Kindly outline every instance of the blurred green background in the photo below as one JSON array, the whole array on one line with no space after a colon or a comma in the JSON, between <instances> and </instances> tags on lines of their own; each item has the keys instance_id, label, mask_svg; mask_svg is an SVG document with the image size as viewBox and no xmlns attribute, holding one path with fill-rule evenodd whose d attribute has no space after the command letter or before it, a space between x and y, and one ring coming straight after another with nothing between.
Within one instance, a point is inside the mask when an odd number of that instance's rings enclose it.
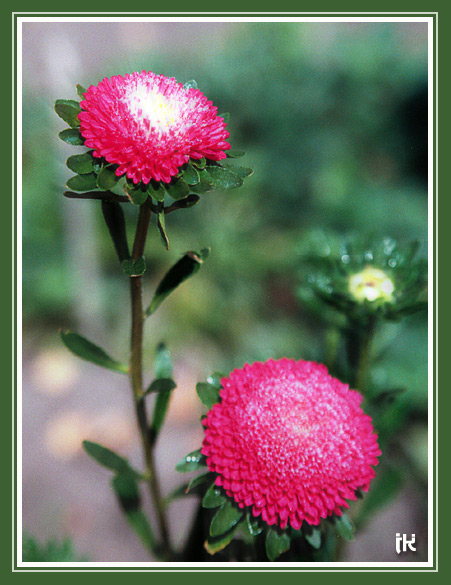
<instances>
[{"instance_id":1,"label":"blurred green background","mask_svg":"<svg viewBox=\"0 0 451 585\"><path fill-rule=\"evenodd\" d=\"M146 69L185 81L192 79L222 112L230 112L231 147L248 153L238 162L256 171L240 190L205 194L197 206L167 216L166 225L171 245L169 253L163 249L154 224L148 242L145 287L148 300L162 275L186 250L211 246L211 254L200 272L166 301L147 325L145 361L150 365L156 343L163 339L172 350L182 389L169 421L174 450L161 456L174 483L173 463L188 451L178 448L182 435L197 448L201 439L194 385L216 370L227 372L248 362L283 357L322 360L326 327L308 312L296 296L300 246L313 229L341 235L352 232L420 240L422 254L427 255L427 28L425 23L277 23L123 22L111 23L27 23L23 25L23 314L24 342L24 526L38 537L73 536L82 554L90 553L93 560L144 560L119 515L114 530L101 516L94 526L81 520L90 506L83 497L71 487L75 481L86 494L98 478L100 490L107 490L107 477L87 464L78 446L84 432L110 436L112 446L134 453L133 421L116 380L86 367L59 349L58 327L73 328L101 345L116 357L127 356L129 319L128 288L103 225L99 203L63 199L64 183L72 174L64 165L67 156L81 151L59 141L56 134L65 127L52 110L55 98L76 99L75 84L94 85L106 76ZM379 387L408 387L389 411L398 433L390 439L398 449L387 448L387 464L400 472L385 479L395 503L350 547L349 560L403 560L394 553L394 532L417 533L418 553L407 560L424 560L426 554L427 420L427 316L423 314L382 328L374 349L380 356L372 375ZM138 210L126 205L131 225ZM115 422L98 423L107 411ZM122 546L107 545L112 533ZM98 532L102 527L105 536L101 545Z\"/></svg>"}]
</instances>

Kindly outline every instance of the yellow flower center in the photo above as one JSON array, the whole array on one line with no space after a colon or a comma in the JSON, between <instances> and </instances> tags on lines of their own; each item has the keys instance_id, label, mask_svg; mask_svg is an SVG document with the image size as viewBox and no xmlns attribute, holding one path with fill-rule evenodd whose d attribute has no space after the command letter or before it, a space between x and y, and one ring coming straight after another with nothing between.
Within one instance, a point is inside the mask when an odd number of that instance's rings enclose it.
<instances>
[{"instance_id":1,"label":"yellow flower center","mask_svg":"<svg viewBox=\"0 0 451 585\"><path fill-rule=\"evenodd\" d=\"M358 302L382 300L388 302L392 301L392 294L394 291L394 285L392 280L387 276L383 270L371 266L367 266L362 271L351 276L349 282L349 291Z\"/></svg>"}]
</instances>

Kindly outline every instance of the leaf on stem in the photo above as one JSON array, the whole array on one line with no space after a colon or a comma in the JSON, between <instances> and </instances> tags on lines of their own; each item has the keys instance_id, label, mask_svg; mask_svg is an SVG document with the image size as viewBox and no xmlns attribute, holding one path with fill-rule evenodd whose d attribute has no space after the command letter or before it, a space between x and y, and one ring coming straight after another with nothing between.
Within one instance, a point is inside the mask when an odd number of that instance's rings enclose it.
<instances>
[{"instance_id":1,"label":"leaf on stem","mask_svg":"<svg viewBox=\"0 0 451 585\"><path fill-rule=\"evenodd\" d=\"M98 463L105 467L118 473L122 476L131 476L134 480L138 480L142 479L142 475L132 468L126 459L120 456L111 450L97 443L89 441L83 441L82 446L86 453Z\"/></svg>"},{"instance_id":2,"label":"leaf on stem","mask_svg":"<svg viewBox=\"0 0 451 585\"><path fill-rule=\"evenodd\" d=\"M182 174L183 180L190 186L198 184L200 180L199 172L198 171L191 163L187 163L186 167L183 169Z\"/></svg>"},{"instance_id":3,"label":"leaf on stem","mask_svg":"<svg viewBox=\"0 0 451 585\"><path fill-rule=\"evenodd\" d=\"M210 509L219 507L225 504L227 500L223 493L221 489L213 483L208 489L205 494L202 501L202 507Z\"/></svg>"},{"instance_id":4,"label":"leaf on stem","mask_svg":"<svg viewBox=\"0 0 451 585\"><path fill-rule=\"evenodd\" d=\"M141 205L147 200L148 196L148 191L142 190L140 185L136 186L130 182L126 182L123 188L131 203L137 205Z\"/></svg>"},{"instance_id":5,"label":"leaf on stem","mask_svg":"<svg viewBox=\"0 0 451 585\"><path fill-rule=\"evenodd\" d=\"M118 202L110 201L102 201L101 206L104 219L112 239L120 262L128 260L130 256L126 233L125 217L122 207Z\"/></svg>"},{"instance_id":6,"label":"leaf on stem","mask_svg":"<svg viewBox=\"0 0 451 585\"><path fill-rule=\"evenodd\" d=\"M244 514L243 510L239 508L229 500L218 510L218 511L213 518L210 525L210 536L214 538L221 536L229 532L242 518Z\"/></svg>"},{"instance_id":7,"label":"leaf on stem","mask_svg":"<svg viewBox=\"0 0 451 585\"><path fill-rule=\"evenodd\" d=\"M190 193L190 187L186 181L180 178L177 179L173 178L169 184L165 184L166 191L171 198L175 200L185 199Z\"/></svg>"},{"instance_id":8,"label":"leaf on stem","mask_svg":"<svg viewBox=\"0 0 451 585\"><path fill-rule=\"evenodd\" d=\"M166 392L159 392L157 395L154 407L149 433L152 442L155 442L163 424L168 408L172 392L168 391ZM156 350L156 354L154 364L154 370L156 379L172 379L172 361L171 354L164 343L159 343Z\"/></svg>"},{"instance_id":9,"label":"leaf on stem","mask_svg":"<svg viewBox=\"0 0 451 585\"><path fill-rule=\"evenodd\" d=\"M185 493L188 493L200 485L201 485L212 478L212 474L211 472L207 472L192 479L189 483L186 488Z\"/></svg>"},{"instance_id":10,"label":"leaf on stem","mask_svg":"<svg viewBox=\"0 0 451 585\"><path fill-rule=\"evenodd\" d=\"M290 549L291 541L289 536L286 532L278 530L279 529L270 528L267 533L265 543L265 547L267 556L270 561L273 561L277 558L283 553Z\"/></svg>"},{"instance_id":11,"label":"leaf on stem","mask_svg":"<svg viewBox=\"0 0 451 585\"><path fill-rule=\"evenodd\" d=\"M76 175L70 178L66 183L67 188L76 191L82 192L91 191L97 188L97 178L94 172L88 174Z\"/></svg>"},{"instance_id":12,"label":"leaf on stem","mask_svg":"<svg viewBox=\"0 0 451 585\"><path fill-rule=\"evenodd\" d=\"M243 182L242 178L237 174L226 168L219 165L214 165L206 167L206 169L212 180L216 189L225 190L237 188L242 186Z\"/></svg>"},{"instance_id":13,"label":"leaf on stem","mask_svg":"<svg viewBox=\"0 0 451 585\"><path fill-rule=\"evenodd\" d=\"M309 528L311 529L303 530L303 535L306 540L313 548L317 550L321 548L321 543L322 533L320 528L313 526Z\"/></svg>"},{"instance_id":14,"label":"leaf on stem","mask_svg":"<svg viewBox=\"0 0 451 585\"><path fill-rule=\"evenodd\" d=\"M54 108L59 117L63 119L71 128L76 128L80 126L80 122L78 118L78 114L82 111L80 107L79 102L73 100L57 99Z\"/></svg>"},{"instance_id":15,"label":"leaf on stem","mask_svg":"<svg viewBox=\"0 0 451 585\"><path fill-rule=\"evenodd\" d=\"M77 94L78 94L80 98L84 99L84 93L86 93L87 89L82 86L83 85L77 84L76 86Z\"/></svg>"},{"instance_id":16,"label":"leaf on stem","mask_svg":"<svg viewBox=\"0 0 451 585\"><path fill-rule=\"evenodd\" d=\"M101 348L75 332L69 331L64 332L60 331L61 338L66 347L73 353L79 357L92 363L94 363L102 367L116 371L121 373L128 374L129 369L128 366L117 361L112 358Z\"/></svg>"},{"instance_id":17,"label":"leaf on stem","mask_svg":"<svg viewBox=\"0 0 451 585\"><path fill-rule=\"evenodd\" d=\"M196 391L198 396L201 401L206 407L210 409L215 404L219 402L220 395L218 387L209 383L198 383L196 386Z\"/></svg>"},{"instance_id":18,"label":"leaf on stem","mask_svg":"<svg viewBox=\"0 0 451 585\"><path fill-rule=\"evenodd\" d=\"M209 249L204 249L199 253L191 251L186 253L177 263L170 268L158 286L151 302L145 313L147 317L154 313L167 296L186 280L197 272L205 259L209 253Z\"/></svg>"},{"instance_id":19,"label":"leaf on stem","mask_svg":"<svg viewBox=\"0 0 451 585\"><path fill-rule=\"evenodd\" d=\"M80 133L78 129L73 128L69 128L62 131L58 134L59 138L68 144L75 146L80 146L84 145L84 140Z\"/></svg>"},{"instance_id":20,"label":"leaf on stem","mask_svg":"<svg viewBox=\"0 0 451 585\"><path fill-rule=\"evenodd\" d=\"M350 541L354 539L354 526L351 520L347 514L343 512L341 516L333 516L333 521L334 527L339 536L340 536L346 540Z\"/></svg>"},{"instance_id":21,"label":"leaf on stem","mask_svg":"<svg viewBox=\"0 0 451 585\"><path fill-rule=\"evenodd\" d=\"M169 392L176 388L176 383L170 378L158 378L154 379L147 389L144 394L145 395L152 393Z\"/></svg>"},{"instance_id":22,"label":"leaf on stem","mask_svg":"<svg viewBox=\"0 0 451 585\"><path fill-rule=\"evenodd\" d=\"M157 227L163 244L166 250L169 250L169 240L166 232L165 225L165 216L164 207L162 203L158 203L157 222Z\"/></svg>"},{"instance_id":23,"label":"leaf on stem","mask_svg":"<svg viewBox=\"0 0 451 585\"><path fill-rule=\"evenodd\" d=\"M80 175L88 174L93 172L93 162L92 151L77 155L70 156L66 162L67 167L74 172Z\"/></svg>"},{"instance_id":24,"label":"leaf on stem","mask_svg":"<svg viewBox=\"0 0 451 585\"><path fill-rule=\"evenodd\" d=\"M214 538L210 536L204 543L204 548L211 556L222 550L227 546L228 546L233 539L236 532L239 526L238 522L227 534Z\"/></svg>"},{"instance_id":25,"label":"leaf on stem","mask_svg":"<svg viewBox=\"0 0 451 585\"><path fill-rule=\"evenodd\" d=\"M178 462L175 468L177 472L185 473L195 471L204 468L206 464L205 456L201 454L200 449L186 455L183 459Z\"/></svg>"},{"instance_id":26,"label":"leaf on stem","mask_svg":"<svg viewBox=\"0 0 451 585\"><path fill-rule=\"evenodd\" d=\"M97 177L97 185L99 189L106 191L113 189L119 180L120 178L115 173L116 165L108 165L103 168L100 172Z\"/></svg>"}]
</instances>

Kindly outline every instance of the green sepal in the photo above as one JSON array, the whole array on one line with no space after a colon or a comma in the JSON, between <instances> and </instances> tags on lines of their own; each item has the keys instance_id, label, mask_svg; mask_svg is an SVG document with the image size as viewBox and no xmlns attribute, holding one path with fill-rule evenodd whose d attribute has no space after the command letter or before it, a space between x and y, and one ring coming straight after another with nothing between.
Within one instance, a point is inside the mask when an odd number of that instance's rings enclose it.
<instances>
[{"instance_id":1,"label":"green sepal","mask_svg":"<svg viewBox=\"0 0 451 585\"><path fill-rule=\"evenodd\" d=\"M147 187L147 192L155 201L160 202L164 202L165 197L166 193L166 190L162 182L158 182L150 181Z\"/></svg>"},{"instance_id":2,"label":"green sepal","mask_svg":"<svg viewBox=\"0 0 451 585\"><path fill-rule=\"evenodd\" d=\"M190 187L186 181L181 178L173 178L170 183L164 185L166 191L171 198L175 200L180 200L185 198L189 195L190 191Z\"/></svg>"},{"instance_id":3,"label":"green sepal","mask_svg":"<svg viewBox=\"0 0 451 585\"><path fill-rule=\"evenodd\" d=\"M126 233L125 216L121 204L114 201L102 201L101 206L104 219L114 244L116 252L121 263L125 260L128 260L130 256Z\"/></svg>"},{"instance_id":4,"label":"green sepal","mask_svg":"<svg viewBox=\"0 0 451 585\"><path fill-rule=\"evenodd\" d=\"M221 536L229 532L234 526L238 524L244 515L244 511L236 506L229 499L217 512L213 518L210 525L210 536L214 538Z\"/></svg>"},{"instance_id":5,"label":"green sepal","mask_svg":"<svg viewBox=\"0 0 451 585\"><path fill-rule=\"evenodd\" d=\"M68 100L60 99L56 100L54 108L59 117L63 119L71 128L76 128L80 126L80 121L78 115L81 111L80 105L78 101L72 100Z\"/></svg>"},{"instance_id":6,"label":"green sepal","mask_svg":"<svg viewBox=\"0 0 451 585\"><path fill-rule=\"evenodd\" d=\"M97 177L97 185L99 189L107 191L113 189L116 185L120 178L115 173L116 165L108 165L103 168L100 172Z\"/></svg>"},{"instance_id":7,"label":"green sepal","mask_svg":"<svg viewBox=\"0 0 451 585\"><path fill-rule=\"evenodd\" d=\"M125 274L131 277L135 277L140 276L145 273L146 267L145 259L143 256L134 262L132 259L127 259L123 260L121 264L123 270Z\"/></svg>"},{"instance_id":8,"label":"green sepal","mask_svg":"<svg viewBox=\"0 0 451 585\"><path fill-rule=\"evenodd\" d=\"M101 348L75 332L69 331L64 332L60 331L61 338L66 347L73 353L79 357L85 360L105 368L116 371L121 373L128 374L129 370L128 366L118 362L112 358Z\"/></svg>"},{"instance_id":9,"label":"green sepal","mask_svg":"<svg viewBox=\"0 0 451 585\"><path fill-rule=\"evenodd\" d=\"M69 179L66 183L66 187L71 190L80 192L84 192L91 191L97 189L97 178L94 172L89 174L75 175Z\"/></svg>"},{"instance_id":10,"label":"green sepal","mask_svg":"<svg viewBox=\"0 0 451 585\"><path fill-rule=\"evenodd\" d=\"M215 386L209 383L198 383L196 386L196 391L198 396L201 401L206 407L210 409L215 404L219 402L220 397L219 393L219 389Z\"/></svg>"},{"instance_id":11,"label":"green sepal","mask_svg":"<svg viewBox=\"0 0 451 585\"><path fill-rule=\"evenodd\" d=\"M115 476L112 480L112 487L118 499L120 505L126 517L128 522L146 548L152 552L155 552L156 542L149 523L141 508L141 500L137 484L133 477L129 475L120 475Z\"/></svg>"},{"instance_id":12,"label":"green sepal","mask_svg":"<svg viewBox=\"0 0 451 585\"><path fill-rule=\"evenodd\" d=\"M170 392L176 388L176 383L170 378L158 378L154 379L147 389L144 394L146 395L152 393Z\"/></svg>"},{"instance_id":13,"label":"green sepal","mask_svg":"<svg viewBox=\"0 0 451 585\"><path fill-rule=\"evenodd\" d=\"M66 164L68 168L79 175L83 175L92 173L94 169L93 168L94 162L92 154L92 151L81 154L71 156L67 159Z\"/></svg>"},{"instance_id":14,"label":"green sepal","mask_svg":"<svg viewBox=\"0 0 451 585\"><path fill-rule=\"evenodd\" d=\"M62 131L58 134L59 138L68 144L75 146L80 146L84 145L84 140L78 129L69 128Z\"/></svg>"},{"instance_id":15,"label":"green sepal","mask_svg":"<svg viewBox=\"0 0 451 585\"><path fill-rule=\"evenodd\" d=\"M322 533L321 528L313 526L309 526L306 529L303 525L302 530L302 534L307 542L315 549L317 550L321 548Z\"/></svg>"},{"instance_id":16,"label":"green sepal","mask_svg":"<svg viewBox=\"0 0 451 585\"><path fill-rule=\"evenodd\" d=\"M354 526L351 520L347 514L343 512L341 516L334 515L332 519L333 524L337 534L346 540L350 541L354 539Z\"/></svg>"},{"instance_id":17,"label":"green sepal","mask_svg":"<svg viewBox=\"0 0 451 585\"><path fill-rule=\"evenodd\" d=\"M227 190L237 188L243 185L243 181L240 176L239 176L230 170L224 167L217 165L206 166L206 170L210 176L213 182L216 189L223 190Z\"/></svg>"},{"instance_id":18,"label":"green sepal","mask_svg":"<svg viewBox=\"0 0 451 585\"><path fill-rule=\"evenodd\" d=\"M202 506L208 509L217 508L224 505L227 501L227 499L224 495L221 489L213 483L208 489L205 494L202 500Z\"/></svg>"},{"instance_id":19,"label":"green sepal","mask_svg":"<svg viewBox=\"0 0 451 585\"><path fill-rule=\"evenodd\" d=\"M195 185L200 182L200 178L198 170L190 163L187 164L180 173L184 181L190 186Z\"/></svg>"},{"instance_id":20,"label":"green sepal","mask_svg":"<svg viewBox=\"0 0 451 585\"><path fill-rule=\"evenodd\" d=\"M148 191L142 188L141 184L135 185L127 181L123 188L126 194L131 202L136 205L141 205L147 200L148 196Z\"/></svg>"},{"instance_id":21,"label":"green sepal","mask_svg":"<svg viewBox=\"0 0 451 585\"><path fill-rule=\"evenodd\" d=\"M159 284L157 288L150 304L145 313L146 316L153 314L165 299L181 284L190 277L194 275L199 269L209 253L209 249L204 249L199 253L192 251L188 252L175 264L168 271Z\"/></svg>"},{"instance_id":22,"label":"green sepal","mask_svg":"<svg viewBox=\"0 0 451 585\"><path fill-rule=\"evenodd\" d=\"M86 93L87 89L82 86L81 84L77 84L76 87L77 92L78 96L82 99L84 99L84 93Z\"/></svg>"},{"instance_id":23,"label":"green sepal","mask_svg":"<svg viewBox=\"0 0 451 585\"><path fill-rule=\"evenodd\" d=\"M122 475L131 477L136 480L141 480L143 479L142 475L132 468L126 459L118 455L111 450L99 444L85 440L82 443L83 448L87 454L99 464Z\"/></svg>"},{"instance_id":24,"label":"green sepal","mask_svg":"<svg viewBox=\"0 0 451 585\"><path fill-rule=\"evenodd\" d=\"M195 471L204 468L206 465L206 460L204 455L202 455L200 449L187 454L183 459L179 461L175 467L176 471L181 473L185 473Z\"/></svg>"},{"instance_id":25,"label":"green sepal","mask_svg":"<svg viewBox=\"0 0 451 585\"><path fill-rule=\"evenodd\" d=\"M290 549L291 541L290 537L287 532L276 529L270 527L266 535L265 546L267 556L270 561L273 561L277 558L282 554Z\"/></svg>"},{"instance_id":26,"label":"green sepal","mask_svg":"<svg viewBox=\"0 0 451 585\"><path fill-rule=\"evenodd\" d=\"M214 189L214 184L212 179L206 169L199 170L199 181L197 184L190 187L191 191L197 194L202 194L210 191Z\"/></svg>"}]
</instances>

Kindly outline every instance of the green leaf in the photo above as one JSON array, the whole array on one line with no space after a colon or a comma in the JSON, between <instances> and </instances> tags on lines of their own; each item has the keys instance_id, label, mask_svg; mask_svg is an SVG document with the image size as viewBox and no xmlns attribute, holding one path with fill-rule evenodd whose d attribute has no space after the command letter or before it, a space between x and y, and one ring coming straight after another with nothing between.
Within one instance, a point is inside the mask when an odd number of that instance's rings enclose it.
<instances>
[{"instance_id":1,"label":"green leaf","mask_svg":"<svg viewBox=\"0 0 451 585\"><path fill-rule=\"evenodd\" d=\"M334 526L336 531L340 536L346 540L350 541L354 539L354 527L352 522L347 514L343 512L341 516L334 516L333 519Z\"/></svg>"},{"instance_id":2,"label":"green leaf","mask_svg":"<svg viewBox=\"0 0 451 585\"><path fill-rule=\"evenodd\" d=\"M157 396L154 407L150 429L150 436L152 441L155 442L162 427L168 408L172 392L159 392ZM159 343L156 350L156 354L154 364L155 377L157 378L168 379L172 377L172 361L171 354L164 343Z\"/></svg>"},{"instance_id":3,"label":"green leaf","mask_svg":"<svg viewBox=\"0 0 451 585\"><path fill-rule=\"evenodd\" d=\"M370 491L365 496L358 514L356 522L358 526L363 525L370 516L381 507L387 504L398 492L402 485L402 474L398 468L386 466L379 471L372 483Z\"/></svg>"},{"instance_id":4,"label":"green leaf","mask_svg":"<svg viewBox=\"0 0 451 585\"><path fill-rule=\"evenodd\" d=\"M200 400L206 407L210 409L215 404L219 402L219 389L215 386L211 384L207 383L198 383L196 386L196 391Z\"/></svg>"},{"instance_id":5,"label":"green leaf","mask_svg":"<svg viewBox=\"0 0 451 585\"><path fill-rule=\"evenodd\" d=\"M118 362L112 358L102 349L77 333L70 331L65 332L60 331L61 338L66 347L74 354L83 359L96 364L102 367L116 371L121 373L128 374L129 370L128 366Z\"/></svg>"},{"instance_id":6,"label":"green leaf","mask_svg":"<svg viewBox=\"0 0 451 585\"><path fill-rule=\"evenodd\" d=\"M115 174L116 165L108 165L102 169L97 177L97 186L102 190L106 191L114 188L118 181L120 177Z\"/></svg>"},{"instance_id":7,"label":"green leaf","mask_svg":"<svg viewBox=\"0 0 451 585\"><path fill-rule=\"evenodd\" d=\"M273 561L277 558L283 553L289 550L291 542L290 538L287 532L277 530L277 529L270 528L267 533L265 543L265 547L267 556L270 561Z\"/></svg>"},{"instance_id":8,"label":"green leaf","mask_svg":"<svg viewBox=\"0 0 451 585\"><path fill-rule=\"evenodd\" d=\"M222 163L221 161L221 166L232 172L236 174L243 179L249 176L253 175L254 171L250 168L232 164L228 163Z\"/></svg>"},{"instance_id":9,"label":"green leaf","mask_svg":"<svg viewBox=\"0 0 451 585\"><path fill-rule=\"evenodd\" d=\"M147 187L147 192L152 198L158 202L164 202L165 197L166 193L166 190L162 182L158 182L150 181Z\"/></svg>"},{"instance_id":10,"label":"green leaf","mask_svg":"<svg viewBox=\"0 0 451 585\"><path fill-rule=\"evenodd\" d=\"M174 179L169 183L165 185L166 191L171 198L175 200L185 199L190 193L190 188L188 184L183 179L179 178L180 179Z\"/></svg>"},{"instance_id":11,"label":"green leaf","mask_svg":"<svg viewBox=\"0 0 451 585\"><path fill-rule=\"evenodd\" d=\"M226 168L219 166L208 166L206 169L212 179L213 182L216 189L226 190L240 187L243 183L243 180L238 175Z\"/></svg>"},{"instance_id":12,"label":"green leaf","mask_svg":"<svg viewBox=\"0 0 451 585\"><path fill-rule=\"evenodd\" d=\"M130 183L131 182L127 182L124 186L124 190L126 194L129 198L131 202L136 205L141 205L147 200L148 196L148 192L142 189L140 185L136 186Z\"/></svg>"},{"instance_id":13,"label":"green leaf","mask_svg":"<svg viewBox=\"0 0 451 585\"><path fill-rule=\"evenodd\" d=\"M204 496L202 502L202 507L210 509L219 507L223 505L227 502L227 498L223 494L222 490L213 483L207 491Z\"/></svg>"},{"instance_id":14,"label":"green leaf","mask_svg":"<svg viewBox=\"0 0 451 585\"><path fill-rule=\"evenodd\" d=\"M217 115L222 118L223 118L226 124L228 124L230 119L230 113L222 113Z\"/></svg>"},{"instance_id":15,"label":"green leaf","mask_svg":"<svg viewBox=\"0 0 451 585\"><path fill-rule=\"evenodd\" d=\"M320 549L321 545L321 537L322 533L320 528L313 527L311 530L302 533L307 541L313 548L317 550Z\"/></svg>"},{"instance_id":16,"label":"green leaf","mask_svg":"<svg viewBox=\"0 0 451 585\"><path fill-rule=\"evenodd\" d=\"M245 152L243 151L239 151L227 150L226 153L227 158L239 158L245 155Z\"/></svg>"},{"instance_id":17,"label":"green leaf","mask_svg":"<svg viewBox=\"0 0 451 585\"><path fill-rule=\"evenodd\" d=\"M187 487L186 488L185 492L188 493L192 490L201 485L212 478L212 472L208 472L206 473L198 476L194 478L189 482Z\"/></svg>"},{"instance_id":18,"label":"green leaf","mask_svg":"<svg viewBox=\"0 0 451 585\"><path fill-rule=\"evenodd\" d=\"M243 510L234 505L229 499L218 511L213 518L210 525L210 536L214 538L221 536L230 531L242 518L244 514Z\"/></svg>"},{"instance_id":19,"label":"green leaf","mask_svg":"<svg viewBox=\"0 0 451 585\"><path fill-rule=\"evenodd\" d=\"M58 134L59 138L65 142L73 146L80 146L84 145L84 140L78 129L69 128L62 131Z\"/></svg>"},{"instance_id":20,"label":"green leaf","mask_svg":"<svg viewBox=\"0 0 451 585\"><path fill-rule=\"evenodd\" d=\"M88 441L83 441L82 445L86 453L98 463L107 468L125 476L130 476L131 478L140 480L143 477L139 473L132 468L126 459L118 455L111 450L96 443Z\"/></svg>"},{"instance_id":21,"label":"green leaf","mask_svg":"<svg viewBox=\"0 0 451 585\"><path fill-rule=\"evenodd\" d=\"M128 260L130 256L127 239L124 213L120 203L113 201L102 201L101 206L104 219L112 239L120 262Z\"/></svg>"},{"instance_id":22,"label":"green leaf","mask_svg":"<svg viewBox=\"0 0 451 585\"><path fill-rule=\"evenodd\" d=\"M68 168L79 175L89 174L93 172L93 160L92 151L81 154L71 156L67 159L66 164Z\"/></svg>"},{"instance_id":23,"label":"green leaf","mask_svg":"<svg viewBox=\"0 0 451 585\"><path fill-rule=\"evenodd\" d=\"M158 378L153 380L147 389L144 394L146 395L150 393L170 392L176 388L176 383L170 378Z\"/></svg>"},{"instance_id":24,"label":"green leaf","mask_svg":"<svg viewBox=\"0 0 451 585\"><path fill-rule=\"evenodd\" d=\"M206 158L203 157L199 159L190 159L192 164L196 166L197 169L201 170L205 168L206 164Z\"/></svg>"},{"instance_id":25,"label":"green leaf","mask_svg":"<svg viewBox=\"0 0 451 585\"><path fill-rule=\"evenodd\" d=\"M175 202L168 207L165 208L165 214L170 213L178 209L190 208L196 204L200 201L200 197L194 194L190 194L187 198Z\"/></svg>"},{"instance_id":26,"label":"green leaf","mask_svg":"<svg viewBox=\"0 0 451 585\"><path fill-rule=\"evenodd\" d=\"M77 93L81 99L84 99L84 93L86 93L87 89L82 86L83 85L77 84L76 87Z\"/></svg>"},{"instance_id":27,"label":"green leaf","mask_svg":"<svg viewBox=\"0 0 451 585\"><path fill-rule=\"evenodd\" d=\"M170 268L159 284L157 288L150 304L146 311L146 316L153 314L165 299L182 283L197 272L205 259L208 255L210 249L205 249L198 253L191 251L186 253L177 263Z\"/></svg>"},{"instance_id":28,"label":"green leaf","mask_svg":"<svg viewBox=\"0 0 451 585\"><path fill-rule=\"evenodd\" d=\"M207 381L209 384L215 386L219 391L222 387L221 381L225 376L226 378L226 375L220 372L216 372L207 378Z\"/></svg>"},{"instance_id":29,"label":"green leaf","mask_svg":"<svg viewBox=\"0 0 451 585\"><path fill-rule=\"evenodd\" d=\"M195 185L200 182L200 178L198 170L191 164L187 163L186 167L183 169L182 173L182 177L185 182L190 186Z\"/></svg>"},{"instance_id":30,"label":"green leaf","mask_svg":"<svg viewBox=\"0 0 451 585\"><path fill-rule=\"evenodd\" d=\"M161 342L158 345L156 349L156 353L154 365L155 377L160 378L171 378L173 370L172 359L171 354L165 344Z\"/></svg>"},{"instance_id":31,"label":"green leaf","mask_svg":"<svg viewBox=\"0 0 451 585\"><path fill-rule=\"evenodd\" d=\"M246 514L246 524L248 531L251 536L255 536L259 535L263 531L263 527L259 524L258 518L253 517L251 512L248 511Z\"/></svg>"},{"instance_id":32,"label":"green leaf","mask_svg":"<svg viewBox=\"0 0 451 585\"><path fill-rule=\"evenodd\" d=\"M74 191L83 192L91 191L97 188L96 175L93 173L88 173L90 174L76 175L70 178L66 183L67 188Z\"/></svg>"},{"instance_id":33,"label":"green leaf","mask_svg":"<svg viewBox=\"0 0 451 585\"><path fill-rule=\"evenodd\" d=\"M224 549L232 541L237 530L239 526L239 522L226 534L216 538L209 537L204 543L204 547L207 552L212 555Z\"/></svg>"},{"instance_id":34,"label":"green leaf","mask_svg":"<svg viewBox=\"0 0 451 585\"><path fill-rule=\"evenodd\" d=\"M204 169L199 171L199 181L197 184L190 187L191 191L197 194L202 194L212 190L214 186L212 179L206 169Z\"/></svg>"},{"instance_id":35,"label":"green leaf","mask_svg":"<svg viewBox=\"0 0 451 585\"><path fill-rule=\"evenodd\" d=\"M164 208L162 203L158 203L157 223L157 227L163 244L166 250L169 250L169 240L166 232L165 225L165 217Z\"/></svg>"},{"instance_id":36,"label":"green leaf","mask_svg":"<svg viewBox=\"0 0 451 585\"><path fill-rule=\"evenodd\" d=\"M181 473L185 473L195 471L205 467L205 457L201 454L200 449L190 453L177 463L175 470Z\"/></svg>"},{"instance_id":37,"label":"green leaf","mask_svg":"<svg viewBox=\"0 0 451 585\"><path fill-rule=\"evenodd\" d=\"M140 276L144 273L146 269L146 265L144 257L142 257L135 261L131 259L127 259L123 260L121 264L123 269L124 273L131 277L135 277Z\"/></svg>"},{"instance_id":38,"label":"green leaf","mask_svg":"<svg viewBox=\"0 0 451 585\"><path fill-rule=\"evenodd\" d=\"M112 487L119 501L121 507L130 525L140 539L144 546L151 551L155 551L155 539L147 519L141 509L141 502L138 487L134 478L129 475L120 474L112 479Z\"/></svg>"},{"instance_id":39,"label":"green leaf","mask_svg":"<svg viewBox=\"0 0 451 585\"><path fill-rule=\"evenodd\" d=\"M72 100L63 100L59 99L61 100L56 100L54 108L59 117L63 119L71 128L76 128L80 126L80 122L78 118L78 114L82 111L80 107L79 102Z\"/></svg>"}]
</instances>

